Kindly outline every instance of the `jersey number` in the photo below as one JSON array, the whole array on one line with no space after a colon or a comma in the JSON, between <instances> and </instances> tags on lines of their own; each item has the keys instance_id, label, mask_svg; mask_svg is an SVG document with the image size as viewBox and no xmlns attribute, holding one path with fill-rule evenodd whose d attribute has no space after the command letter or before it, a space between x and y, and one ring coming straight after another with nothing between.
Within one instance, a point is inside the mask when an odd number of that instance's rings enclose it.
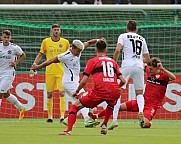
<instances>
[{"instance_id":1,"label":"jersey number","mask_svg":"<svg viewBox=\"0 0 181 144\"><path fill-rule=\"evenodd\" d=\"M142 46L142 41L138 40L130 39L131 43L132 41L133 53L135 53L136 55L140 55L141 54Z\"/></svg>"},{"instance_id":2,"label":"jersey number","mask_svg":"<svg viewBox=\"0 0 181 144\"><path fill-rule=\"evenodd\" d=\"M112 62L108 62L102 61L103 69L103 73L106 78L107 76L110 77L114 77L114 73L113 64Z\"/></svg>"}]
</instances>

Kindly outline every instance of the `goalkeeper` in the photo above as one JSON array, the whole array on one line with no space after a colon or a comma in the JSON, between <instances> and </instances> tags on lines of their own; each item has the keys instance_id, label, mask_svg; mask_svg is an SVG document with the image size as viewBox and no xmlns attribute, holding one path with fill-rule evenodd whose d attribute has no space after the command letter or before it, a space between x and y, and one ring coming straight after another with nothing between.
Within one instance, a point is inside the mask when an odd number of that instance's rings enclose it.
<instances>
[{"instance_id":1,"label":"goalkeeper","mask_svg":"<svg viewBox=\"0 0 181 144\"><path fill-rule=\"evenodd\" d=\"M74 40L72 44L72 48L71 48L64 53L57 56L51 59L46 61L39 65L34 64L31 69L34 70L40 69L42 68L50 65L50 66L55 63L59 63L62 62L64 69L64 73L62 81L62 84L66 94L72 98L75 103L78 100L74 98L73 99L72 95L76 90L79 84L80 63L80 60L81 52L86 48L92 44L95 44L97 41L97 39L93 39L89 41L88 41L83 44L80 40ZM84 118L85 126L86 127L93 127L99 124L100 122L90 120L90 118L88 115L89 110L88 108L84 108L80 110ZM80 91L80 96L86 90L82 89ZM67 123L66 119L62 122L65 124Z\"/></svg>"},{"instance_id":2,"label":"goalkeeper","mask_svg":"<svg viewBox=\"0 0 181 144\"><path fill-rule=\"evenodd\" d=\"M64 119L65 108L66 104L65 100L64 91L62 85L62 78L64 71L62 64L63 63L57 63L46 67L46 81L47 99L48 118L47 121L48 123L52 123L53 121L52 117L53 101L53 91L58 89L59 90L60 102L60 121L61 123ZM48 38L46 38L42 41L41 48L39 53L36 57L34 61L33 65L38 64L41 59L44 56L42 55L46 55L46 59L49 60L59 54L63 53L69 49L70 47L69 41L68 40L61 37L60 38L61 29L60 31L60 26L57 24L53 24L52 26L51 33L52 31L52 36Z\"/></svg>"}]
</instances>

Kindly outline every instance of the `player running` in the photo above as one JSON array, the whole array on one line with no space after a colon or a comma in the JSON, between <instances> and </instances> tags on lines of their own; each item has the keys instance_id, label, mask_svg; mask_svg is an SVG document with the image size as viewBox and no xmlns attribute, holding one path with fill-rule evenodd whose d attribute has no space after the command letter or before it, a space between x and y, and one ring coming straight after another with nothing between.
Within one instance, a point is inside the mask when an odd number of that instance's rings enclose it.
<instances>
[{"instance_id":1,"label":"player running","mask_svg":"<svg viewBox=\"0 0 181 144\"><path fill-rule=\"evenodd\" d=\"M8 30L4 30L2 36L2 41L0 44L0 107L2 102L2 97L6 98L10 103L14 104L16 108L20 111L19 120L23 119L25 111L26 111L26 106L25 108L19 100L12 94L10 92L11 87L15 77L15 67L25 58L25 54L19 46L14 44L10 42L11 38L11 32Z\"/></svg>"}]
</instances>

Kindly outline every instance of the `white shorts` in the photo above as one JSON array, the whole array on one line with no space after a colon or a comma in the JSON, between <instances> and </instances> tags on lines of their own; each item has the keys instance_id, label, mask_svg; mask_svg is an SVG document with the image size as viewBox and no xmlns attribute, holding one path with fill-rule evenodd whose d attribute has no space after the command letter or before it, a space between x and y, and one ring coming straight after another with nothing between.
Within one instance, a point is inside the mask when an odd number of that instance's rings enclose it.
<instances>
[{"instance_id":1,"label":"white shorts","mask_svg":"<svg viewBox=\"0 0 181 144\"><path fill-rule=\"evenodd\" d=\"M126 85L129 79L132 78L133 80L133 82L135 90L143 90L144 88L144 71L141 67L133 66L129 66L131 67L126 67L120 68L121 73L122 73L124 78L125 78L126 82L122 87L124 90L126 87Z\"/></svg>"},{"instance_id":2,"label":"white shorts","mask_svg":"<svg viewBox=\"0 0 181 144\"><path fill-rule=\"evenodd\" d=\"M73 94L77 89L79 85L79 83L75 82L70 82L68 83L62 83L63 88L66 94L66 96L69 96L75 103L77 100L77 98L72 97ZM83 92L84 92L86 91L82 88L79 92L79 94Z\"/></svg>"},{"instance_id":3,"label":"white shorts","mask_svg":"<svg viewBox=\"0 0 181 144\"><path fill-rule=\"evenodd\" d=\"M0 93L7 93L8 90L12 88L12 84L14 80L15 77L13 76L1 76L0 79Z\"/></svg>"}]
</instances>

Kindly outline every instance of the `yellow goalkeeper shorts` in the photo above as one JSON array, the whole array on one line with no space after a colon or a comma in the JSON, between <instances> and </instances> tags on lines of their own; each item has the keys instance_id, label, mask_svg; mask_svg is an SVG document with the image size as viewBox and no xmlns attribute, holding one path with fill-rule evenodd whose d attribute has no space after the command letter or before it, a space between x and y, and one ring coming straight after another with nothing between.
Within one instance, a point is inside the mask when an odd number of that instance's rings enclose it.
<instances>
[{"instance_id":1,"label":"yellow goalkeeper shorts","mask_svg":"<svg viewBox=\"0 0 181 144\"><path fill-rule=\"evenodd\" d=\"M51 74L46 74L45 78L46 78L45 82L46 80L46 86L47 92L51 92L55 90L63 91L62 82L62 76L58 75L59 76Z\"/></svg>"}]
</instances>

